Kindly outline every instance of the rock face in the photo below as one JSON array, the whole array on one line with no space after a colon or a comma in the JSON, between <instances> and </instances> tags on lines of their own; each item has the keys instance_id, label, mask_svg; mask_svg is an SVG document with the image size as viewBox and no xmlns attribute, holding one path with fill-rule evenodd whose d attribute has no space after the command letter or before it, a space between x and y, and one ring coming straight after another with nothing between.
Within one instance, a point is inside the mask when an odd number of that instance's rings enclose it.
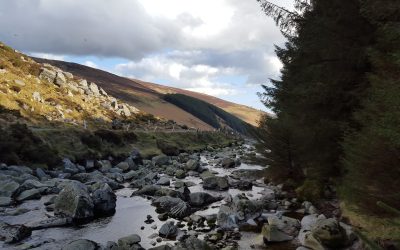
<instances>
[{"instance_id":1,"label":"rock face","mask_svg":"<svg viewBox=\"0 0 400 250\"><path fill-rule=\"evenodd\" d=\"M178 233L178 229L176 225L175 225L173 221L169 221L162 225L159 231L160 238L161 237L171 239L175 239Z\"/></svg>"},{"instance_id":2,"label":"rock face","mask_svg":"<svg viewBox=\"0 0 400 250\"><path fill-rule=\"evenodd\" d=\"M6 223L2 222L0 222L0 240L4 241L7 243L14 243L18 242L31 235L31 229L23 225L10 225Z\"/></svg>"},{"instance_id":3,"label":"rock face","mask_svg":"<svg viewBox=\"0 0 400 250\"><path fill-rule=\"evenodd\" d=\"M94 242L89 240L84 239L80 239L78 240L72 241L62 248L62 250L95 250L100 249L97 243Z\"/></svg>"},{"instance_id":4,"label":"rock face","mask_svg":"<svg viewBox=\"0 0 400 250\"><path fill-rule=\"evenodd\" d=\"M104 183L105 184L101 184L99 188L93 192L92 196L94 207L94 211L95 215L109 215L115 213L116 203L116 196L112 189L110 188L108 184Z\"/></svg>"},{"instance_id":5,"label":"rock face","mask_svg":"<svg viewBox=\"0 0 400 250\"><path fill-rule=\"evenodd\" d=\"M54 71L50 70L46 68L42 68L42 70L39 76L39 78L47 81L51 83L54 83L57 73Z\"/></svg>"},{"instance_id":6,"label":"rock face","mask_svg":"<svg viewBox=\"0 0 400 250\"><path fill-rule=\"evenodd\" d=\"M215 190L219 190L221 191L229 189L229 183L227 178L226 177L212 176L210 177L208 177L203 180L203 187L204 189Z\"/></svg>"},{"instance_id":7,"label":"rock face","mask_svg":"<svg viewBox=\"0 0 400 250\"><path fill-rule=\"evenodd\" d=\"M85 185L78 182L72 182L67 184L57 197L55 201L55 214L63 216L70 217L77 221L86 220L93 217L93 210L94 206L91 198Z\"/></svg>"},{"instance_id":8,"label":"rock face","mask_svg":"<svg viewBox=\"0 0 400 250\"><path fill-rule=\"evenodd\" d=\"M346 246L348 241L345 230L342 228L337 220L333 218L328 218L330 219L321 219L317 220L317 222L311 230L313 234L323 245L328 247L331 248L337 248Z\"/></svg>"}]
</instances>

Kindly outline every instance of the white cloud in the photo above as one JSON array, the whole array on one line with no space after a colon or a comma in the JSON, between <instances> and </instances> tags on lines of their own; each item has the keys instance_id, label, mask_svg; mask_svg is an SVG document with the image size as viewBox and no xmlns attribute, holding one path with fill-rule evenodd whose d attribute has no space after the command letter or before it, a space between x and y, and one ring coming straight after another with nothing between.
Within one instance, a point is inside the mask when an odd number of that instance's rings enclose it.
<instances>
[{"instance_id":1,"label":"white cloud","mask_svg":"<svg viewBox=\"0 0 400 250\"><path fill-rule=\"evenodd\" d=\"M86 61L85 60L84 65L85 65L89 67L95 68L99 68L97 64L92 61L88 61L90 60Z\"/></svg>"},{"instance_id":2,"label":"white cloud","mask_svg":"<svg viewBox=\"0 0 400 250\"><path fill-rule=\"evenodd\" d=\"M42 58L52 60L58 60L62 61L65 60L65 56L61 55L58 55L46 53L31 53L30 55L34 57Z\"/></svg>"},{"instance_id":3,"label":"white cloud","mask_svg":"<svg viewBox=\"0 0 400 250\"><path fill-rule=\"evenodd\" d=\"M274 44L282 44L284 40L273 20L265 16L256 0L120 0L116 1L102 0L0 0L0 36L3 41L19 50L50 59L64 60L64 54L71 58L78 56L94 56L84 64L97 69L99 63L95 58L127 58L127 63L116 65L114 71L125 76L129 76L149 81L155 81L174 86L214 95L225 96L241 93L246 86L257 86L279 76L281 64L274 54ZM290 9L294 0L271 0ZM238 85L235 79L246 79Z\"/></svg>"}]
</instances>

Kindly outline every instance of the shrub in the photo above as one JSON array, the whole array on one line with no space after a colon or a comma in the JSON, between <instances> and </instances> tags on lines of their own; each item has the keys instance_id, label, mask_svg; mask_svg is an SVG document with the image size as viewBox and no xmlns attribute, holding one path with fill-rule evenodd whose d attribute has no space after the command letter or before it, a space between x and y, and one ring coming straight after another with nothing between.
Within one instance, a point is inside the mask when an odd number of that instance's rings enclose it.
<instances>
[{"instance_id":1,"label":"shrub","mask_svg":"<svg viewBox=\"0 0 400 250\"><path fill-rule=\"evenodd\" d=\"M102 139L102 140L113 144L120 145L123 143L121 136L114 132L109 130L101 129L96 131L95 132L94 134Z\"/></svg>"},{"instance_id":2,"label":"shrub","mask_svg":"<svg viewBox=\"0 0 400 250\"><path fill-rule=\"evenodd\" d=\"M102 146L102 143L101 138L98 137L92 134L83 134L80 139L82 143L87 145L88 147L93 149L100 150Z\"/></svg>"}]
</instances>

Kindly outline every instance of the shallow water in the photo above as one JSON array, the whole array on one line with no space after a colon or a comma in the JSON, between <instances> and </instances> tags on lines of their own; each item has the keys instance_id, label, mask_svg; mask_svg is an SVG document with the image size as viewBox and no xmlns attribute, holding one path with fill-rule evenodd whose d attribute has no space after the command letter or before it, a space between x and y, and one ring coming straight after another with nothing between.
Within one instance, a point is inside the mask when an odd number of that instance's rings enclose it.
<instances>
[{"instance_id":1,"label":"shallow water","mask_svg":"<svg viewBox=\"0 0 400 250\"><path fill-rule=\"evenodd\" d=\"M34 231L31 237L23 241L23 243L31 243L41 241L47 239L52 239L51 242L43 245L39 249L58 249L65 244L73 240L80 239L87 239L92 240L98 243L105 244L109 241L116 241L120 238L133 234L137 234L141 236L141 245L145 248L153 247L150 242L155 242L155 238L150 240L149 235L158 234L159 229L165 222L159 221L155 209L147 199L140 197L129 197L134 190L129 188L125 188L117 192L117 201L116 212L113 216L96 220L83 226L76 227L53 228ZM25 214L17 216L0 216L0 220L4 221L11 224L23 224L35 221L39 221L47 218L46 214L53 215L45 211L43 201L50 197L42 197L41 201L29 201L22 204L18 207L31 209L38 208ZM226 191L218 191L204 190L201 184L202 180L198 177L188 176L182 181L189 181L194 183L195 185L189 188L191 192L207 192L215 196L221 196L226 197L230 195L234 196L243 193L250 199L257 199L261 197L263 192L270 192L263 185L260 179L260 185L254 186L248 191L243 191L236 189L230 189ZM242 232L242 239L238 242L241 249L250 249L252 245L256 249L271 249L275 250L286 249L296 249L287 244L281 245L274 245L269 247L263 246L260 232ZM261 170L266 169L261 166L242 163L239 167L231 169L225 169L207 164L206 168L217 172L218 176L230 176L234 170ZM214 203L195 213L198 215L208 215L217 214L221 205L226 202L222 200ZM155 222L149 225L144 223L148 215L151 215ZM15 246L0 245L0 249L14 249ZM200 161L208 163L207 157L202 156ZM153 224L157 225L157 229L150 228ZM165 244L165 241L157 244L158 245ZM141 230L142 225L146 228ZM170 185L173 186L174 180ZM174 243L172 240L168 243Z\"/></svg>"}]
</instances>

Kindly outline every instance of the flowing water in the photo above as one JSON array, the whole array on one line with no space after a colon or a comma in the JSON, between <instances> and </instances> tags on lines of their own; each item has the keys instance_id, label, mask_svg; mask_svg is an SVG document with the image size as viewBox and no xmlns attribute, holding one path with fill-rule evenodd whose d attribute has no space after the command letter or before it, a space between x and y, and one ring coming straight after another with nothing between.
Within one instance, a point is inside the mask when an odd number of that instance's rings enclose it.
<instances>
[{"instance_id":1,"label":"flowing water","mask_svg":"<svg viewBox=\"0 0 400 250\"><path fill-rule=\"evenodd\" d=\"M155 238L158 237L158 230L165 222L160 221L155 210L150 201L144 198L136 196L130 197L134 189L126 188L116 191L117 197L117 203L115 215L108 217L95 220L87 224L76 227L67 227L53 228L34 231L30 237L23 241L21 247L27 246L31 244L35 244L42 245L38 249L59 249L68 242L78 239L89 239L101 244L105 244L109 241L116 241L120 238L132 234L137 234L141 236L141 245L146 249L152 247L151 242L155 242ZM24 224L45 219L52 215L52 213L47 212L43 203L50 198L47 195L40 200L23 202L18 208L22 209L25 208L32 211L16 216L0 216L0 220L12 224ZM263 192L272 192L262 182L262 180L258 181L259 185L254 185L251 191L242 191L232 188L226 191L216 191L204 190L201 184L202 180L199 177L189 176L182 180L178 181L187 181L195 184L189 188L191 192L207 192L213 195L226 197L230 195L234 196L244 192L249 199L255 199L260 198ZM264 245L259 231L257 232L242 232L242 238L238 241L240 249L272 249L274 250L293 249L297 248L289 244L277 244L269 246ZM200 160L208 165L204 167L216 172L217 176L231 176L236 170L247 171L262 171L264 167L255 165L243 164L236 168L232 169L226 169L215 167L212 163L208 164L209 162L206 156L202 155ZM217 214L220 206L225 203L223 200L214 203L195 213L202 216ZM144 223L148 215L152 216L155 222L149 225ZM1 249L15 249L16 246L0 245ZM166 244L165 241L156 245ZM172 181L170 186L174 186L174 181ZM173 244L173 241L166 241ZM156 229L151 228L156 225ZM187 230L185 226L182 230Z\"/></svg>"}]
</instances>

